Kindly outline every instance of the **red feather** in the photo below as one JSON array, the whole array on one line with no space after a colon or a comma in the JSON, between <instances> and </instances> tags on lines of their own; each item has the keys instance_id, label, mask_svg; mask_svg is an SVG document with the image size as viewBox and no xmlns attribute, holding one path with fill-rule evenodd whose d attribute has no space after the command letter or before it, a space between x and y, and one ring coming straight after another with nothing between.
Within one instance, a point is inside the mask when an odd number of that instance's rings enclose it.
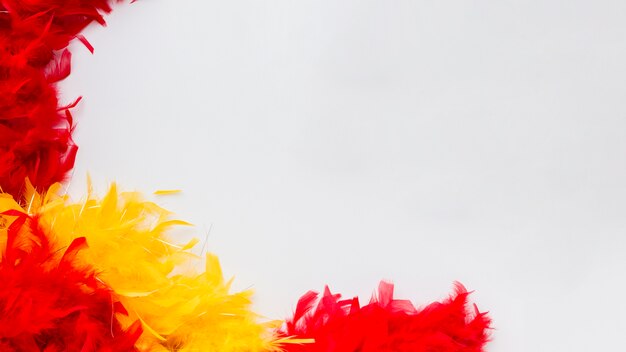
<instances>
[{"instance_id":1,"label":"red feather","mask_svg":"<svg viewBox=\"0 0 626 352\"><path fill-rule=\"evenodd\" d=\"M327 286L322 296L312 291L306 294L299 301L292 319L286 321L280 332L281 335L316 340L310 344L286 344L285 348L287 352L413 352L481 352L488 339L490 319L474 306L473 312L468 311L467 304L468 292L461 284L457 284L455 293L449 298L441 302L435 302L420 310L416 309L410 301L393 299L393 284L382 282L377 293L367 305L361 307L357 298L342 300L340 295L331 293Z\"/></svg>"},{"instance_id":2,"label":"red feather","mask_svg":"<svg viewBox=\"0 0 626 352\"><path fill-rule=\"evenodd\" d=\"M66 48L71 40L77 37L80 31L92 22L104 23L102 14L110 11L111 0L0 0L0 189L19 197L27 177L39 191L47 189L52 183L62 181L73 167L77 149L71 137L73 126L68 107L59 106L58 95L54 84L70 74L70 54ZM84 43L89 43L82 37L78 38Z\"/></svg>"},{"instance_id":3,"label":"red feather","mask_svg":"<svg viewBox=\"0 0 626 352\"><path fill-rule=\"evenodd\" d=\"M0 263L0 350L5 351L135 351L134 345L142 332L140 322L133 324L127 331L123 330L115 318L115 314L124 314L124 310L113 301L110 289L100 282L89 268L79 267L74 263L77 253L87 245L84 238L75 239L67 249L55 250L46 235L37 227L36 220L18 211L4 212L0 217L4 222L11 221L9 227L0 231L6 233L6 248L2 248L3 257Z\"/></svg>"}]
</instances>

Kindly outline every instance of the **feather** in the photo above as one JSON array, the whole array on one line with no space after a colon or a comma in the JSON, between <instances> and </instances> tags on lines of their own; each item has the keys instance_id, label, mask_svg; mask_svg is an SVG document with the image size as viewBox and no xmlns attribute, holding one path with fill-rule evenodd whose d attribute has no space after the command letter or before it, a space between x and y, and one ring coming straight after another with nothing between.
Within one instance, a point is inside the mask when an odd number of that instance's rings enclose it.
<instances>
[{"instance_id":1,"label":"feather","mask_svg":"<svg viewBox=\"0 0 626 352\"><path fill-rule=\"evenodd\" d=\"M357 298L342 300L340 295L334 294L326 287L323 294L309 292L300 299L292 318L286 321L279 331L282 336L291 336L314 339L315 343L305 344L285 344L285 352L321 352L325 351L344 352L433 352L481 352L488 339L490 320L485 313L479 312L475 305L473 311L469 311L467 307L468 291L460 284L456 284L454 294L442 301L433 303L421 309L416 309L410 301L393 299L393 285L382 281L376 294L368 304L361 307Z\"/></svg>"}]
</instances>

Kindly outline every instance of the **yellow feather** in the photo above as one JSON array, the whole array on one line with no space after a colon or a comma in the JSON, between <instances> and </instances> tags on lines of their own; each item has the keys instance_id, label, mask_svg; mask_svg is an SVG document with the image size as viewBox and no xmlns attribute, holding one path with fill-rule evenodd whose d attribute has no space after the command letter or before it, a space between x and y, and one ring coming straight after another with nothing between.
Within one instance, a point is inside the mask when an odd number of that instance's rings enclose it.
<instances>
[{"instance_id":1,"label":"yellow feather","mask_svg":"<svg viewBox=\"0 0 626 352\"><path fill-rule=\"evenodd\" d=\"M181 193L181 190L158 190L154 192L154 195L172 195Z\"/></svg>"}]
</instances>

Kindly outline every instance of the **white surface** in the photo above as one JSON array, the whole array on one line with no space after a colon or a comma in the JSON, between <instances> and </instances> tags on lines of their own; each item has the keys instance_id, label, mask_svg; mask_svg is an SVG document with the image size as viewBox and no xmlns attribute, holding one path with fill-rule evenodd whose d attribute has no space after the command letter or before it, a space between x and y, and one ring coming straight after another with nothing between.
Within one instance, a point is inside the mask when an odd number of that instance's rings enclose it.
<instances>
[{"instance_id":1,"label":"white surface","mask_svg":"<svg viewBox=\"0 0 626 352\"><path fill-rule=\"evenodd\" d=\"M423 303L446 296L454 279L477 291L472 296L482 309L491 311L496 329L489 352L617 351L623 346L626 306L623 300L626 239L626 118L626 1L421 1L305 0L231 1L148 0L117 7L106 29L92 27L86 34L97 50L93 56L79 45L74 45L74 73L62 86L67 102L80 94L86 96L76 116L79 123L76 138L80 148L72 189L75 195L83 194L84 176L88 170L102 191L108 181L118 180L124 188L148 192L162 188L183 188L185 194L163 202L182 217L198 224L198 235L203 238L211 227L207 247L221 256L226 274L236 274L238 288L255 287L258 311L276 319L288 315L300 294L328 283L335 291L367 298L382 277L395 281L399 296Z\"/></svg>"}]
</instances>

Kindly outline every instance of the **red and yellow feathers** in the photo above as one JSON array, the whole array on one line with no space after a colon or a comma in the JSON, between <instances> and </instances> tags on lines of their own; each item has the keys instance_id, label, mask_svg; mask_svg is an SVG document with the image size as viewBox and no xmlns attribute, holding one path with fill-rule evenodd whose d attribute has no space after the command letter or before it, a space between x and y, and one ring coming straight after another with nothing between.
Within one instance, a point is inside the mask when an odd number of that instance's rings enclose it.
<instances>
[{"instance_id":1,"label":"red and yellow feathers","mask_svg":"<svg viewBox=\"0 0 626 352\"><path fill-rule=\"evenodd\" d=\"M37 216L31 216L17 208L0 212L1 225L0 232L4 238L0 266L0 351L134 351L136 342L141 334L141 323L136 321L123 328L114 315L127 315L125 309L114 300L112 290L99 280L93 268L77 260L80 253L89 247L84 237L73 239L68 245L60 247L39 226Z\"/></svg>"},{"instance_id":2,"label":"red and yellow feathers","mask_svg":"<svg viewBox=\"0 0 626 352\"><path fill-rule=\"evenodd\" d=\"M137 193L119 193L114 185L103 199L90 193L83 202L71 202L67 196L60 194L60 182L73 167L77 148L72 140L73 120L70 111L80 99L66 106L60 105L55 84L71 73L71 55L67 48L71 40L78 39L92 52L92 47L80 33L90 22L104 24L102 14L110 12L111 0L0 0L0 191L0 351L111 351L327 352L483 352L490 320L485 314L467 307L467 291L459 284L451 298L417 309L408 301L393 299L393 285L381 283L377 294L368 305L360 306L357 298L345 300L327 290L321 295L311 292L301 298L292 317L284 323L264 322L251 309L252 291L231 292L231 281L224 280L218 258L211 254L199 259L190 251L197 241L182 243L170 237L171 227L187 225L156 204L145 200Z\"/></svg>"},{"instance_id":3,"label":"red and yellow feathers","mask_svg":"<svg viewBox=\"0 0 626 352\"><path fill-rule=\"evenodd\" d=\"M259 316L251 311L251 291L231 292L230 281L225 281L217 257L211 254L206 255L204 270L192 270L199 259L189 251L197 241L181 244L167 236L169 228L187 223L170 218L170 213L151 202L143 200L138 193L118 193L114 185L101 200L90 193L86 201L75 203L58 194L61 185L55 184L47 194L39 194L30 186L25 193L27 201L22 208L8 195L0 195L0 213L6 225L0 241L6 248L2 259L0 277L12 274L11 286L2 291L10 296L0 302L0 310L14 311L24 324L38 322L41 316L41 329L52 329L70 337L65 325L77 322L58 315L86 310L79 322L88 323L87 318L105 316L103 326L94 325L94 331L100 327L112 341L123 343L132 340L131 346L140 351L278 351L281 343L289 339L278 339L272 330L277 324L269 322L262 323ZM26 282L32 284L32 289L18 291ZM94 338L88 338L92 346L100 346ZM8 314L7 324L17 318ZM129 339L117 331L129 333ZM74 302L77 306L62 306ZM125 351L114 346L113 351Z\"/></svg>"},{"instance_id":4,"label":"red and yellow feathers","mask_svg":"<svg viewBox=\"0 0 626 352\"><path fill-rule=\"evenodd\" d=\"M114 185L103 199L90 194L84 202L74 202L59 194L60 185L56 184L45 194L38 193L30 186L24 193L27 201L20 205L8 194L0 195L0 248L3 252L0 267L0 346L21 351L225 351L346 352L403 351L481 352L488 338L489 318L475 307L471 312L467 306L468 293L459 283L452 297L417 310L410 301L393 299L393 285L383 282L369 304L361 307L357 298L342 300L340 295L331 293L327 287L322 295L312 292L305 294L298 303L293 317L282 324L260 321L260 317L251 310L251 291L231 292L230 281L225 281L217 257L211 254L206 255L204 271L190 270L198 260L190 251L196 241L180 244L167 235L171 227L188 224L172 218L169 212L135 193L119 193Z\"/></svg>"}]
</instances>

